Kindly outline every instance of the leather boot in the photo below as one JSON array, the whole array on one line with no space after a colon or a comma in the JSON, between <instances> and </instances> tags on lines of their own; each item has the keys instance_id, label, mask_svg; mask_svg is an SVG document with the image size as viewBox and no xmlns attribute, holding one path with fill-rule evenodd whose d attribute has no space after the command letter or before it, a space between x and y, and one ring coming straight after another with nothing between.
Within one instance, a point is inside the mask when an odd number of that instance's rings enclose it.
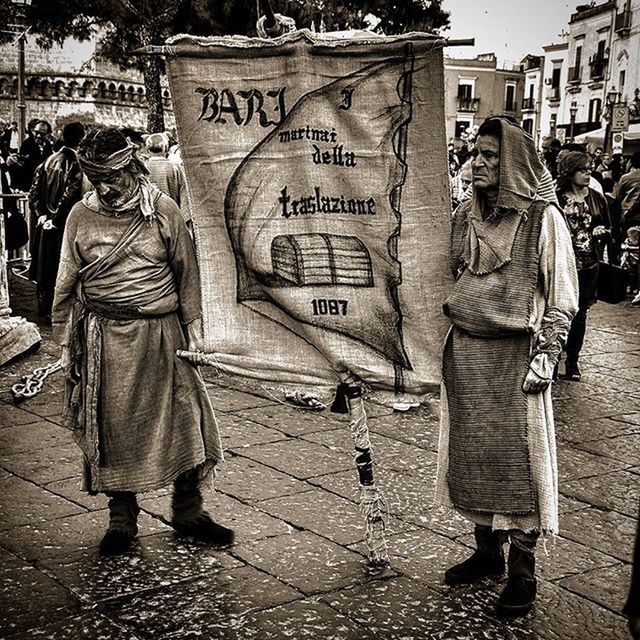
<instances>
[{"instance_id":1,"label":"leather boot","mask_svg":"<svg viewBox=\"0 0 640 640\"><path fill-rule=\"evenodd\" d=\"M510 533L511 542L508 557L508 578L507 583L497 602L497 609L501 613L513 616L522 616L529 612L535 600L537 592L537 581L535 577L535 548L539 534L535 532L527 534L522 531L515 530Z\"/></svg>"},{"instance_id":2,"label":"leather boot","mask_svg":"<svg viewBox=\"0 0 640 640\"><path fill-rule=\"evenodd\" d=\"M209 515L203 508L203 501L199 483L199 473L197 467L182 474L175 479L172 500L172 525L178 534L193 537L209 544L222 545L231 545L234 541L234 531L213 521Z\"/></svg>"},{"instance_id":3,"label":"leather boot","mask_svg":"<svg viewBox=\"0 0 640 640\"><path fill-rule=\"evenodd\" d=\"M503 551L504 535L502 531L494 531L490 526L476 525L475 529L476 551L466 560L449 568L445 573L445 583L452 585L459 584L469 584L486 577L496 577L502 575L505 569L505 560Z\"/></svg>"},{"instance_id":4,"label":"leather boot","mask_svg":"<svg viewBox=\"0 0 640 640\"><path fill-rule=\"evenodd\" d=\"M136 494L131 492L106 492L110 499L108 503L110 517L108 529L101 541L99 549L101 555L108 556L121 555L130 549L138 531L137 524L137 517L140 510L136 498Z\"/></svg>"}]
</instances>

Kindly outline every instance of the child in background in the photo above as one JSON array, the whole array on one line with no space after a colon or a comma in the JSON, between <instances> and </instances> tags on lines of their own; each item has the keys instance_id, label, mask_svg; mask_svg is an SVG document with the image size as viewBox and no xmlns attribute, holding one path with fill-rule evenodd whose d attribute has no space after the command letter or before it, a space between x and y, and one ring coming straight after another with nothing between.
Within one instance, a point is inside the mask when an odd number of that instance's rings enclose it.
<instances>
[{"instance_id":1,"label":"child in background","mask_svg":"<svg viewBox=\"0 0 640 640\"><path fill-rule=\"evenodd\" d=\"M631 304L640 304L640 293L638 290L640 286L640 227L636 226L628 228L627 236L622 246L621 266L627 270L630 274L630 282L631 292L636 294Z\"/></svg>"}]
</instances>

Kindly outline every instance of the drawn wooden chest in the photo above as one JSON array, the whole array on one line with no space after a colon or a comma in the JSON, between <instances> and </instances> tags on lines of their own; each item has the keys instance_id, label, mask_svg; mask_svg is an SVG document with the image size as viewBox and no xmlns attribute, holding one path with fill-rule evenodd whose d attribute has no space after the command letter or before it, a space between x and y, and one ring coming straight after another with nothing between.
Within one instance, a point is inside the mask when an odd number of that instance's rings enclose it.
<instances>
[{"instance_id":1,"label":"drawn wooden chest","mask_svg":"<svg viewBox=\"0 0 640 640\"><path fill-rule=\"evenodd\" d=\"M271 255L274 274L294 286L323 285L339 285L357 287L373 287L373 272L369 251L359 238L352 236L313 233L311 234L291 234L275 236L271 245Z\"/></svg>"}]
</instances>

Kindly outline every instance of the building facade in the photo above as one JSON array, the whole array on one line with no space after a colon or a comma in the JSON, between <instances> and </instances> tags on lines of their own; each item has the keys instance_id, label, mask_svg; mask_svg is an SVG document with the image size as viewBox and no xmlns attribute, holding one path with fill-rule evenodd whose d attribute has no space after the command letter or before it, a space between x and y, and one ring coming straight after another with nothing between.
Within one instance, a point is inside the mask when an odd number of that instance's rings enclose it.
<instances>
[{"instance_id":1,"label":"building facade","mask_svg":"<svg viewBox=\"0 0 640 640\"><path fill-rule=\"evenodd\" d=\"M521 61L521 70L524 74L524 89L521 112L522 116L521 124L525 131L531 135L537 143L541 133L541 115L543 84L544 57L538 56L528 55Z\"/></svg>"},{"instance_id":2,"label":"building facade","mask_svg":"<svg viewBox=\"0 0 640 640\"><path fill-rule=\"evenodd\" d=\"M25 46L26 104L26 119L39 118L47 120L55 130L72 120L78 120L86 124L95 124L111 126L125 126L144 132L147 127L147 107L142 74L134 70L123 71L117 66L101 58L94 43L80 43L69 39L63 47L55 46L46 51L37 46L34 38L29 38ZM18 55L17 46L10 44L0 45L0 120L6 123L18 120L17 98L18 76ZM169 92L166 85L163 89L166 125L170 128L174 123Z\"/></svg>"},{"instance_id":3,"label":"building facade","mask_svg":"<svg viewBox=\"0 0 640 640\"><path fill-rule=\"evenodd\" d=\"M462 59L445 57L444 67L445 79L445 110L447 139L459 142L461 133L470 128L481 123L486 117L503 114L510 115L520 122L524 84L524 74L519 67L511 69L499 69L495 54L484 54L472 59Z\"/></svg>"}]
</instances>

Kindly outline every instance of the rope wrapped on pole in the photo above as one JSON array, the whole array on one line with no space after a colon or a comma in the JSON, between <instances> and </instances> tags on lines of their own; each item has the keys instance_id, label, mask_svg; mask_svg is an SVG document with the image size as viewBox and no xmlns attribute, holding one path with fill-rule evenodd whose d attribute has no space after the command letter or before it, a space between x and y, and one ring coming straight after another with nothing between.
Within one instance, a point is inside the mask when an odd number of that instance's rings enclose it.
<instances>
[{"instance_id":1,"label":"rope wrapped on pole","mask_svg":"<svg viewBox=\"0 0 640 640\"><path fill-rule=\"evenodd\" d=\"M349 376L345 381L339 385L331 411L337 413L348 413L350 417L350 428L355 450L355 459L361 490L361 497L360 506L365 520L365 540L369 554L369 564L372 569L379 570L387 566L389 562L385 530L384 514L386 510L385 498L375 484L373 469L373 458L366 413L364 403L362 386L354 376Z\"/></svg>"}]
</instances>

